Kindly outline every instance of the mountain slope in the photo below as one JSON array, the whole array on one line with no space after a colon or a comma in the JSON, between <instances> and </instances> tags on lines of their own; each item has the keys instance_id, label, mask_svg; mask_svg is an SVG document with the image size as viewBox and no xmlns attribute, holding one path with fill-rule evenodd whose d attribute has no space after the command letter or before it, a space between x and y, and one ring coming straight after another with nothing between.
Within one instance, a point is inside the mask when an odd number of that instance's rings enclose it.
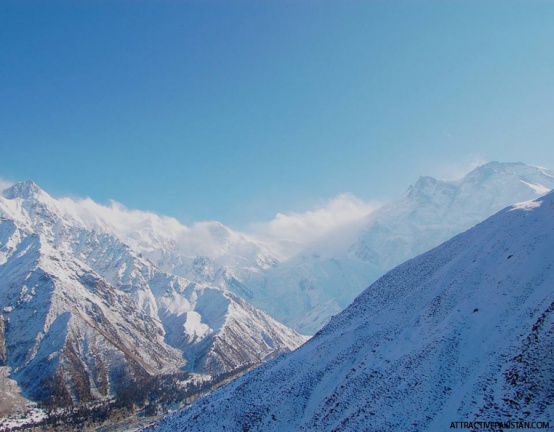
<instances>
[{"instance_id":1,"label":"mountain slope","mask_svg":"<svg viewBox=\"0 0 554 432\"><path fill-rule=\"evenodd\" d=\"M70 259L42 242L40 236L30 235L23 238L14 252L0 268L0 303L3 307L6 323L5 337L6 345L6 363L14 370L14 377L30 398L48 402L55 405L69 404L73 401L85 401L118 393L119 389L143 377L174 370L183 363L178 352L163 343L163 329L160 324L138 308L131 297L114 289L88 267Z\"/></svg>"},{"instance_id":2,"label":"mountain slope","mask_svg":"<svg viewBox=\"0 0 554 432\"><path fill-rule=\"evenodd\" d=\"M155 430L212 431L298 431L340 430L345 431L447 430L453 421L549 421L554 413L552 401L554 366L554 192L545 197L503 210L479 225L432 250L395 268L369 287L347 308L302 347L259 368L160 423Z\"/></svg>"},{"instance_id":3,"label":"mountain slope","mask_svg":"<svg viewBox=\"0 0 554 432\"><path fill-rule=\"evenodd\" d=\"M0 305L4 315L0 346L0 360L12 368L14 377L28 396L35 400L56 399L51 402L60 405L118 394L117 388L150 376L171 372L183 366L190 371L217 374L260 362L279 353L297 348L305 339L228 291L194 283L180 277L162 272L149 260L109 233L90 229L66 211L63 205L31 182L23 182L6 189L0 199Z\"/></svg>"}]
</instances>

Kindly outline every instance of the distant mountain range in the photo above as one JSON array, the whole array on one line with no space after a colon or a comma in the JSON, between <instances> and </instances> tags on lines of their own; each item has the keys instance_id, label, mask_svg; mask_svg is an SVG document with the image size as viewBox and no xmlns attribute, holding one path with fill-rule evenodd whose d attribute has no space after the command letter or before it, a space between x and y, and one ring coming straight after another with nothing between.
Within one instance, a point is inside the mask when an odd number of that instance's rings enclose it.
<instances>
[{"instance_id":1,"label":"distant mountain range","mask_svg":"<svg viewBox=\"0 0 554 432\"><path fill-rule=\"evenodd\" d=\"M534 198L554 187L554 176L548 170L517 163L490 163L479 167L458 181L442 181L424 176L399 199L369 213L363 223L347 233L334 232L291 257L284 257L273 245L251 235L236 232L218 222L201 222L188 227L171 218L138 211L124 211L114 204L109 209L90 200L54 199L31 181L16 184L3 191L0 200L0 367L8 367L25 395L34 400L48 400L58 405L107 397L149 377L185 370L214 376L261 362L296 348L308 339L298 333L313 334L349 304L363 288L394 266L471 227L507 204Z\"/></svg>"},{"instance_id":2,"label":"distant mountain range","mask_svg":"<svg viewBox=\"0 0 554 432\"><path fill-rule=\"evenodd\" d=\"M433 431L457 429L457 422L494 422L488 426L481 423L468 429L498 430L523 429L519 422L551 422L554 415L554 239L554 191L541 198L506 208L473 228L391 270L369 287L345 310L334 318L309 341L293 353L286 354L243 376L185 409L164 419L153 429L157 431L381 431ZM456 185L423 178L403 199L406 216L400 220L421 220L427 209L461 211L459 207L477 191L492 199L475 203L471 208L489 211L503 195L483 186L483 179L504 179L506 165L498 175L497 164L475 172ZM435 227L431 222L423 225L428 230ZM387 250L374 260L388 257ZM396 226L398 221L391 218L389 226ZM473 179L475 187L464 189ZM388 215L391 207L380 212ZM422 205L410 208L415 202Z\"/></svg>"},{"instance_id":3,"label":"distant mountain range","mask_svg":"<svg viewBox=\"0 0 554 432\"><path fill-rule=\"evenodd\" d=\"M164 272L180 276L196 283L223 288L233 292L288 326L303 334L313 334L344 308L368 285L396 265L425 251L469 228L510 204L535 198L554 188L554 173L545 169L518 163L490 162L475 169L459 180L443 181L423 176L399 198L370 213L354 229L334 231L292 256L283 257L275 246L251 235L237 232L218 222L205 222L186 227L173 219L147 215L135 222L124 212L114 221L111 215L103 215L104 208L88 200L80 202L63 199L64 209L89 229L109 233L142 254Z\"/></svg>"},{"instance_id":4,"label":"distant mountain range","mask_svg":"<svg viewBox=\"0 0 554 432\"><path fill-rule=\"evenodd\" d=\"M342 250L323 252L316 248L266 272L267 290L278 294L286 288L297 296L297 301L289 303L288 309L280 306L280 314L269 308L264 309L281 321L303 333L312 334L316 331L334 315L351 303L361 290L393 267L430 249L466 230L510 204L539 197L554 188L554 173L545 169L518 163L491 162L478 167L459 180L443 181L428 177L422 177L400 198L368 214L365 221ZM263 304L252 299L252 303L264 308Z\"/></svg>"},{"instance_id":5,"label":"distant mountain range","mask_svg":"<svg viewBox=\"0 0 554 432\"><path fill-rule=\"evenodd\" d=\"M368 214L366 218L355 230L332 232L318 242L293 257L281 259L266 246L251 254L247 262L228 262L228 254L221 257L205 257L190 264L178 267L178 274L200 282L208 282L228 288L285 324L304 334L313 334L350 303L367 286L393 267L430 249L466 230L510 204L536 198L554 188L554 173L545 169L518 163L491 162L475 169L459 180L443 181L423 176L399 198ZM230 245L235 243L231 232L226 238Z\"/></svg>"}]
</instances>

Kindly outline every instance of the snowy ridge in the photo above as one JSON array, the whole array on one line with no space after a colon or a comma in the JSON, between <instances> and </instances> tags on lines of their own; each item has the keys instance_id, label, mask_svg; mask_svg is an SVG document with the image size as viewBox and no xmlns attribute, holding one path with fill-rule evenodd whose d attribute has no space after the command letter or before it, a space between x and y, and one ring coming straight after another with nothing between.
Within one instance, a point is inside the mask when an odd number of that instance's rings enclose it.
<instances>
[{"instance_id":1,"label":"snowy ridge","mask_svg":"<svg viewBox=\"0 0 554 432\"><path fill-rule=\"evenodd\" d=\"M63 405L75 401L84 401L116 394L119 388L147 376L171 372L181 367L197 372L217 374L260 362L278 353L292 350L305 341L304 337L285 327L225 289L205 286L162 271L141 253L109 233L109 229L91 229L81 220L68 213L65 205L51 197L32 182L23 182L6 189L0 199L0 305L3 312L0 361L12 368L14 377L25 393L37 401L57 396L55 403Z\"/></svg>"},{"instance_id":2,"label":"snowy ridge","mask_svg":"<svg viewBox=\"0 0 554 432\"><path fill-rule=\"evenodd\" d=\"M185 431L332 431L423 431L448 430L453 421L551 421L554 414L552 401L554 360L554 200L554 191L533 202L507 208L466 232L390 271L363 292L350 306L295 352L282 356L243 376L188 408L164 419L154 429L158 431L180 430Z\"/></svg>"}]
</instances>

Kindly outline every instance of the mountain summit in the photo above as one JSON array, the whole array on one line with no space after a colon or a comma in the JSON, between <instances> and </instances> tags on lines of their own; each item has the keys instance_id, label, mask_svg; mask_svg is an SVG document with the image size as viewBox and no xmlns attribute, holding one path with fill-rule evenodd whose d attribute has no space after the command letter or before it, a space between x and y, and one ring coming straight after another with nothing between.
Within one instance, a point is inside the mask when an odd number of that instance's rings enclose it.
<instances>
[{"instance_id":1,"label":"mountain summit","mask_svg":"<svg viewBox=\"0 0 554 432\"><path fill-rule=\"evenodd\" d=\"M30 180L18 183L11 186L3 191L3 196L8 199L16 199L14 198L28 199L39 196L46 193L42 189L37 186L33 181Z\"/></svg>"},{"instance_id":2,"label":"mountain summit","mask_svg":"<svg viewBox=\"0 0 554 432\"><path fill-rule=\"evenodd\" d=\"M521 163L509 163L491 162L474 169L461 179L448 181L438 180L431 177L422 177L399 199L371 213L351 249L357 257L385 271L433 247L480 222L508 205L518 202L533 199L554 189L554 175L546 170Z\"/></svg>"}]
</instances>

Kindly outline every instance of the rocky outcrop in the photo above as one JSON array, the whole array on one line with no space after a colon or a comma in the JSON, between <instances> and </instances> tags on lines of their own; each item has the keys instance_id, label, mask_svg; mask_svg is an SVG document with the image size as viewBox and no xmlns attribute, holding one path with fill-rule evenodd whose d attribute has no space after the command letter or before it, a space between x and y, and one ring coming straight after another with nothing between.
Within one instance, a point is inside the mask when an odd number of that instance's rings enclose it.
<instances>
[{"instance_id":1,"label":"rocky outcrop","mask_svg":"<svg viewBox=\"0 0 554 432\"><path fill-rule=\"evenodd\" d=\"M3 315L0 315L0 366L5 366L5 365L7 361L6 346L5 335L5 326L4 319Z\"/></svg>"}]
</instances>

